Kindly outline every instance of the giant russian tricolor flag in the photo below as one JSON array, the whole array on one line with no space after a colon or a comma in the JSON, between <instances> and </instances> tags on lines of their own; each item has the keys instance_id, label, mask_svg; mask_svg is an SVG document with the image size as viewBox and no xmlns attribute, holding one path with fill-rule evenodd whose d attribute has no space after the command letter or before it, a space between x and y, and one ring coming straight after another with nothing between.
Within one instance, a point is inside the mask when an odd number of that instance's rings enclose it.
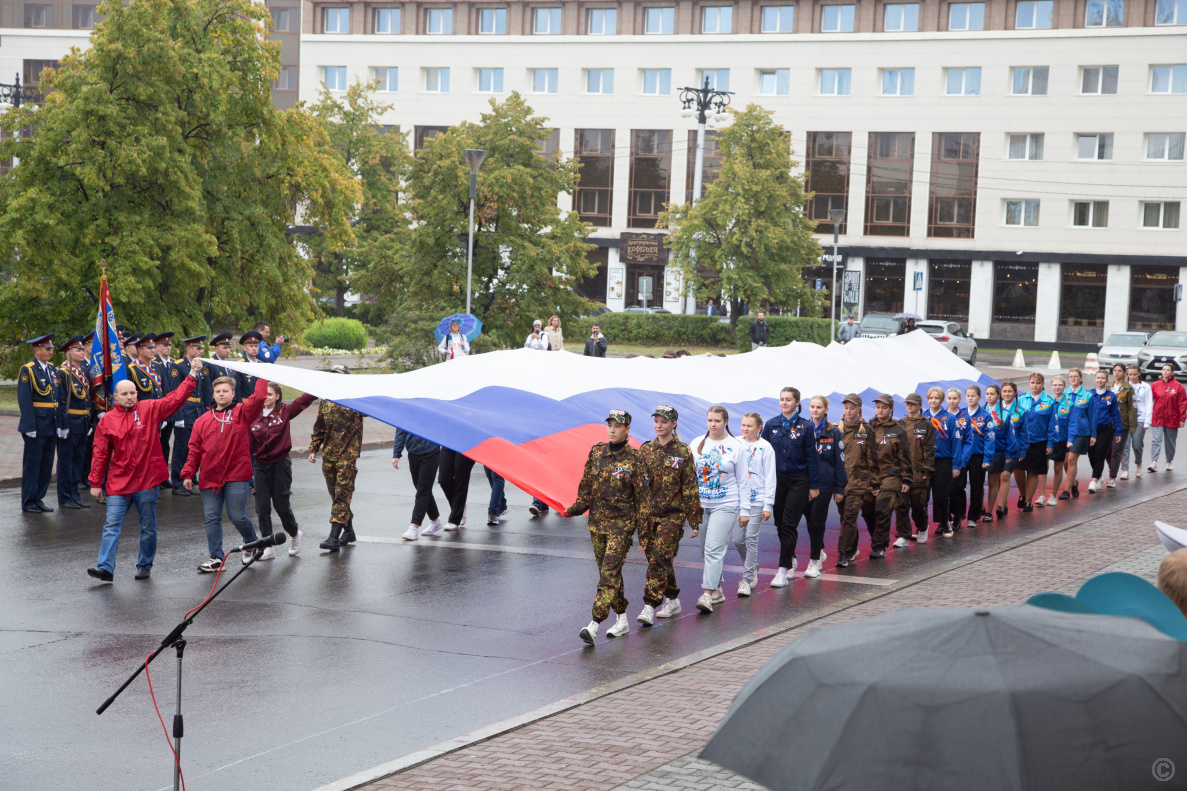
<instances>
[{"instance_id":1,"label":"giant russian tricolor flag","mask_svg":"<svg viewBox=\"0 0 1187 791\"><path fill-rule=\"evenodd\" d=\"M809 397L820 394L830 398L830 419L840 418L842 397L853 391L863 396L866 416L873 416L872 398L883 391L896 396L896 415L905 414L901 399L911 392L925 393L932 385L964 387L971 383L986 384L994 381L957 358L923 331L882 339L859 339L845 345L798 343L738 355L686 357L681 359L621 358L590 358L575 354L519 349L470 356L403 374L345 376L275 364L268 368L267 379L328 399L462 453L493 470L523 490L560 510L573 502L590 446L606 439L604 421L610 408L626 409L633 417L632 437L642 442L654 436L650 414L657 404L673 405L680 412L679 435L687 440L704 433L707 407L722 403L730 412L732 432L739 435L741 415L757 411L765 420L778 413L778 393L785 385L801 390L805 417ZM260 364L219 360L221 367L260 375Z\"/></svg>"}]
</instances>

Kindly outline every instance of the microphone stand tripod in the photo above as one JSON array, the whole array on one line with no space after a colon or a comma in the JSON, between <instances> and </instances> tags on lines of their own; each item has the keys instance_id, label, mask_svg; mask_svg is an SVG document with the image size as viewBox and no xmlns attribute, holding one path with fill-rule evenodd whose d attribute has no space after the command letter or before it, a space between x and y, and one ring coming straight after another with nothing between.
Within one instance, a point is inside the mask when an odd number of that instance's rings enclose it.
<instances>
[{"instance_id":1,"label":"microphone stand tripod","mask_svg":"<svg viewBox=\"0 0 1187 791\"><path fill-rule=\"evenodd\" d=\"M180 763L181 741L184 729L182 711L182 673L183 657L186 641L183 636L186 629L206 607L256 561L255 551L247 550L252 552L252 556L246 564L217 590L202 604L166 636L161 643L113 694L97 709L96 714L101 715L156 657L169 648L176 648L177 670L176 712L173 720L172 733L176 758L174 762L174 791L180 791Z\"/></svg>"}]
</instances>

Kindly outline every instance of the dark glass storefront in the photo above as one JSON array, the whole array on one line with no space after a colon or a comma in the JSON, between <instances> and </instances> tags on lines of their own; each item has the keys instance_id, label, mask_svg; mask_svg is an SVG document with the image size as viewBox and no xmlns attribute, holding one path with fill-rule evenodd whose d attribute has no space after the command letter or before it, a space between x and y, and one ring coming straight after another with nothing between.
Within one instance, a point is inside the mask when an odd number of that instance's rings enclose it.
<instances>
[{"instance_id":1,"label":"dark glass storefront","mask_svg":"<svg viewBox=\"0 0 1187 791\"><path fill-rule=\"evenodd\" d=\"M574 291L579 295L600 304L605 304L607 299L607 287L608 249L600 247L587 252L587 259L597 264L598 268L596 273L591 277L581 280L574 284Z\"/></svg>"},{"instance_id":2,"label":"dark glass storefront","mask_svg":"<svg viewBox=\"0 0 1187 791\"><path fill-rule=\"evenodd\" d=\"M929 280L926 318L931 319L958 322L967 333L969 316L970 294L971 261L951 261L939 259L929 261Z\"/></svg>"},{"instance_id":3,"label":"dark glass storefront","mask_svg":"<svg viewBox=\"0 0 1187 791\"><path fill-rule=\"evenodd\" d=\"M867 259L865 266L865 297L864 314L895 314L903 311L906 259Z\"/></svg>"},{"instance_id":4,"label":"dark glass storefront","mask_svg":"<svg viewBox=\"0 0 1187 791\"><path fill-rule=\"evenodd\" d=\"M991 337L997 339L1034 341L1037 297L1038 263L995 262L991 330Z\"/></svg>"},{"instance_id":5,"label":"dark glass storefront","mask_svg":"<svg viewBox=\"0 0 1187 791\"><path fill-rule=\"evenodd\" d=\"M1172 267L1135 266L1131 268L1131 284L1128 329L1136 331L1152 332L1175 329L1176 305L1174 298L1175 287L1179 281L1179 269Z\"/></svg>"},{"instance_id":6,"label":"dark glass storefront","mask_svg":"<svg viewBox=\"0 0 1187 791\"><path fill-rule=\"evenodd\" d=\"M1061 287L1059 313L1060 319L1057 336L1058 342L1099 343L1103 341L1103 333L1107 280L1107 266L1095 264L1062 264L1061 269Z\"/></svg>"}]
</instances>

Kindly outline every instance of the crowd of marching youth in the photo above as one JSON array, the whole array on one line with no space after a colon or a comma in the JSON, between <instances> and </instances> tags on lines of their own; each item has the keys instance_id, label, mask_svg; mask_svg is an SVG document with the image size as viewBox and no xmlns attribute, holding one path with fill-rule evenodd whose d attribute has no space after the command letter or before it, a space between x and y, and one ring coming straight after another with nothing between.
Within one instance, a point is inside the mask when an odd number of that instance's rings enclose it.
<instances>
[{"instance_id":1,"label":"crowd of marching youth","mask_svg":"<svg viewBox=\"0 0 1187 791\"><path fill-rule=\"evenodd\" d=\"M901 549L1007 517L1011 477L1017 482L1019 495L1014 508L1025 513L1080 496L1078 460L1087 453L1092 467L1087 493L1099 493L1128 478L1131 450L1135 477L1141 477L1146 430L1151 432L1151 457L1147 472L1157 472L1160 453L1165 452L1164 471L1171 472L1178 430L1187 420L1187 395L1168 364L1154 384L1143 383L1138 368L1118 365L1085 381L1079 368L1053 378L1049 394L1043 374L1032 373L1025 393L1014 382L945 390L938 387L905 396L905 414L895 417L895 399L887 393L874 398L872 421L863 417L863 398L853 392L842 399L843 418L837 423L828 422L829 399L819 395L809 398L807 418L802 413L800 391L788 386L779 394L780 414L766 421L752 412L741 417L739 438L732 435L727 408L716 404L707 411L705 433L684 445L677 433L678 411L662 404L652 414L656 437L635 450L629 443L631 415L612 409L607 419L608 441L592 448L570 516L589 512L588 523L600 574L590 622L579 634L592 645L604 620L613 612L617 618L606 634L616 638L629 632L622 566L636 536L648 559L643 608L635 620L647 626L682 611L673 564L686 523L700 543L704 571L696 607L706 614L725 601L722 567L731 542L743 563L736 595L748 598L759 584L758 540L762 522L774 518L781 546L772 588L787 587L794 579L800 521L806 521L810 554L804 578L819 577L826 559L824 536L830 502L842 518L835 565L845 569L858 559L858 516L870 533L870 559L885 558L888 548Z\"/></svg>"}]
</instances>

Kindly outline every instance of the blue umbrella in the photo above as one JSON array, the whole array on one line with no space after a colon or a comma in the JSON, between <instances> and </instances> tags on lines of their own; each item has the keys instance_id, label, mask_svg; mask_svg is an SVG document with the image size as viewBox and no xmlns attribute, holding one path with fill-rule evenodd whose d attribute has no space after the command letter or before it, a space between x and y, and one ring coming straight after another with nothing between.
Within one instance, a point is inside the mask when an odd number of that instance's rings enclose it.
<instances>
[{"instance_id":1,"label":"blue umbrella","mask_svg":"<svg viewBox=\"0 0 1187 791\"><path fill-rule=\"evenodd\" d=\"M473 315L459 313L443 318L434 331L434 337L438 342L448 334L450 323L454 321L459 322L460 330L468 341L472 341L481 334L483 325L481 321Z\"/></svg>"}]
</instances>

